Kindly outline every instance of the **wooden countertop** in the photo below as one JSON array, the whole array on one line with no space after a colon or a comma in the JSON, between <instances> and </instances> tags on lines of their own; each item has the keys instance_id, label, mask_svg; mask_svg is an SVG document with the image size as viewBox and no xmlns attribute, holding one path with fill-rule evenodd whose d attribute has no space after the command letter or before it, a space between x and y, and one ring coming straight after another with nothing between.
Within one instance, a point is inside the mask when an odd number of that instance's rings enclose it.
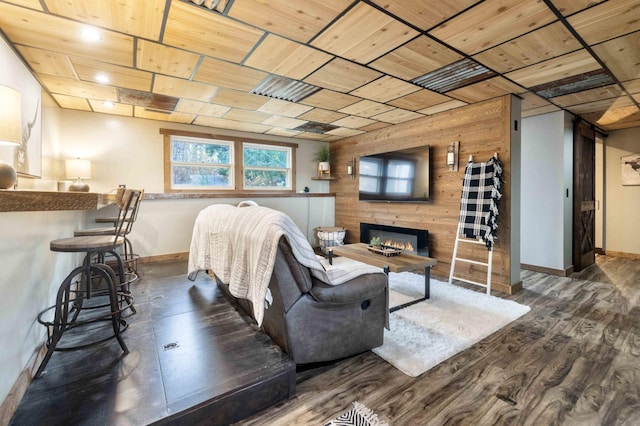
<instances>
[{"instance_id":1,"label":"wooden countertop","mask_svg":"<svg viewBox=\"0 0 640 426\"><path fill-rule=\"evenodd\" d=\"M0 190L0 212L41 211L84 210L95 210L106 204L103 194L96 193L44 191L30 190Z\"/></svg>"},{"instance_id":2,"label":"wooden countertop","mask_svg":"<svg viewBox=\"0 0 640 426\"><path fill-rule=\"evenodd\" d=\"M0 189L0 212L45 211L80 210L95 210L112 203L116 194L108 194L94 193L27 190L6 190ZM222 194L218 193L145 193L143 200L168 200L191 199L221 198L246 199L255 198L334 197L335 193L291 193L287 194L249 193Z\"/></svg>"}]
</instances>

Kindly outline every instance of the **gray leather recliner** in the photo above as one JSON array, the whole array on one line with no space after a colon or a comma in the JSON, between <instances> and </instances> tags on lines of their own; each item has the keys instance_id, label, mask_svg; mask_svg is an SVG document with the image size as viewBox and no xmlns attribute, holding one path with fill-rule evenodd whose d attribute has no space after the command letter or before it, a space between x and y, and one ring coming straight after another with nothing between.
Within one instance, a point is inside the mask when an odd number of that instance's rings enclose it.
<instances>
[{"instance_id":1,"label":"gray leather recliner","mask_svg":"<svg viewBox=\"0 0 640 426\"><path fill-rule=\"evenodd\" d=\"M266 309L262 326L265 332L298 364L314 363L334 360L357 354L381 345L383 341L383 333L387 318L387 277L382 273L367 274L336 286L329 285L311 276L309 269L297 262L285 237L279 241L274 268L269 286L273 299L272 304ZM253 317L252 303L245 299L237 299L229 293L228 285L216 279L218 283L232 303L236 304Z\"/></svg>"}]
</instances>

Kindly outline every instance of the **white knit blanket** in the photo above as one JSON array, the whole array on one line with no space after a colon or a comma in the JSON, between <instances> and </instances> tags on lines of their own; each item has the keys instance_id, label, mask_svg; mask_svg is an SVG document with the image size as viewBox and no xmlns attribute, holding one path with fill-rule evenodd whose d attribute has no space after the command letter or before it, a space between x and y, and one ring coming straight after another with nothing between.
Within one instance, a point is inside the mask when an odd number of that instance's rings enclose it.
<instances>
[{"instance_id":1,"label":"white knit blanket","mask_svg":"<svg viewBox=\"0 0 640 426\"><path fill-rule=\"evenodd\" d=\"M304 266L309 268L315 277L331 285L338 285L364 274L371 273L382 273L380 269L363 263L346 259L342 259L326 270L307 240L289 216L279 211L259 206L237 207L225 204L217 204L203 209L196 218L193 231L188 264L188 272L189 276L200 270L211 270L223 282L229 284L230 293L236 297L252 301L256 322L261 326L264 315L264 303L276 256L278 241L283 235L288 240L297 261Z\"/></svg>"}]
</instances>

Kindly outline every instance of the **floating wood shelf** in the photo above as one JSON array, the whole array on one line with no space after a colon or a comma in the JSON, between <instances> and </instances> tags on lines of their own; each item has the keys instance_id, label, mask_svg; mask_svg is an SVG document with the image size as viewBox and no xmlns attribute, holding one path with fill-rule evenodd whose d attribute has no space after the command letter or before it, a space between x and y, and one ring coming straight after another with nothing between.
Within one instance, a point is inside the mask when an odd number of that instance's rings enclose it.
<instances>
[{"instance_id":1,"label":"floating wood shelf","mask_svg":"<svg viewBox=\"0 0 640 426\"><path fill-rule=\"evenodd\" d=\"M337 177L312 177L311 180L326 181L334 181L338 179Z\"/></svg>"}]
</instances>

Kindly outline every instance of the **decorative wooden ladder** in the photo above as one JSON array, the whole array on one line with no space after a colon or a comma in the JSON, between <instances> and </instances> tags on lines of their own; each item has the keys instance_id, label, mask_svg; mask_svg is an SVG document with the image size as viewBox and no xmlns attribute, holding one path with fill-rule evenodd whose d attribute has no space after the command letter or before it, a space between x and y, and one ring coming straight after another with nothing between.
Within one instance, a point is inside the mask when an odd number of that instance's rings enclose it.
<instances>
[{"instance_id":1,"label":"decorative wooden ladder","mask_svg":"<svg viewBox=\"0 0 640 426\"><path fill-rule=\"evenodd\" d=\"M451 284L454 278L460 281L486 288L486 294L490 296L491 286L492 262L493 250L488 250L488 257L487 262L483 262L460 257L458 257L458 253L459 243L485 245L485 242L480 239L465 238L462 234L462 224L459 220L454 247L448 283ZM456 263L457 261L484 266L487 268L487 276L486 283L471 280L459 277L454 275ZM469 162L473 162L473 156L469 155ZM497 154L493 155L497 158Z\"/></svg>"},{"instance_id":2,"label":"decorative wooden ladder","mask_svg":"<svg viewBox=\"0 0 640 426\"><path fill-rule=\"evenodd\" d=\"M484 241L475 239L471 239L461 236L461 225L459 224L458 226L452 259L450 273L448 282L451 284L454 278L461 281L483 287L485 286L487 295L490 295L491 285L492 260L493 250L488 250L488 258L487 262L483 262L460 257L457 256L458 247L460 242L461 243L485 245ZM464 262L484 266L487 268L487 278L486 283L483 283L455 276L454 276L456 261Z\"/></svg>"}]
</instances>

